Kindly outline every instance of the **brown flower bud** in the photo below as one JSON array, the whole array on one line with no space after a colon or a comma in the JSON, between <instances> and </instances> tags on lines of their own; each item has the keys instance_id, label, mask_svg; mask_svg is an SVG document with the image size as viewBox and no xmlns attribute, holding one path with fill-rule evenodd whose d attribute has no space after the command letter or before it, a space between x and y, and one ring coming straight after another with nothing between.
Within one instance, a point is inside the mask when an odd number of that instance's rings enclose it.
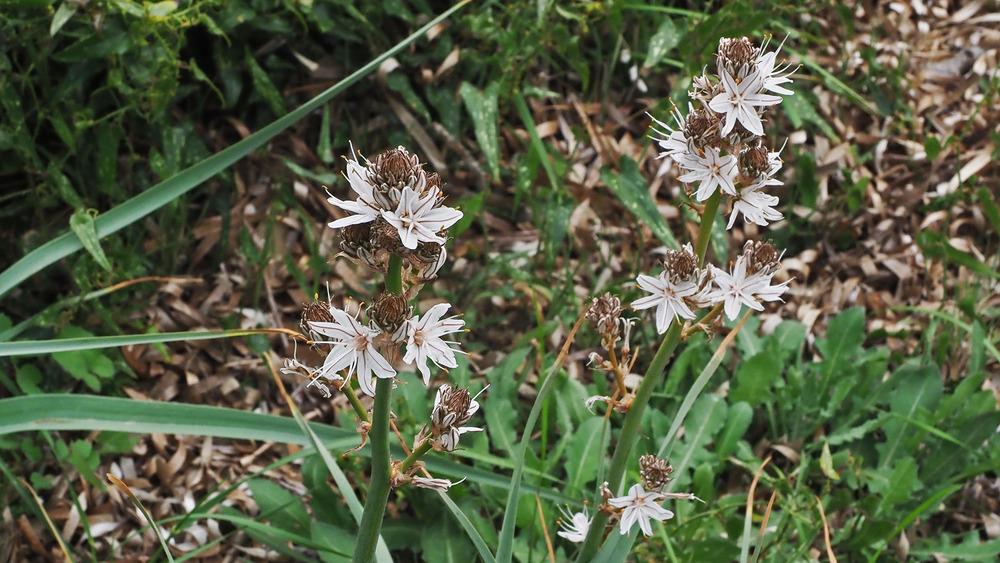
<instances>
[{"instance_id":1,"label":"brown flower bud","mask_svg":"<svg viewBox=\"0 0 1000 563\"><path fill-rule=\"evenodd\" d=\"M380 330L384 333L392 335L399 329L409 316L410 309L404 296L390 293L385 293L375 298L367 311L368 316Z\"/></svg>"},{"instance_id":2,"label":"brown flower bud","mask_svg":"<svg viewBox=\"0 0 1000 563\"><path fill-rule=\"evenodd\" d=\"M670 475L674 469L665 460L661 460L650 454L640 456L639 462L640 468L640 475L646 490L659 491L671 480Z\"/></svg>"},{"instance_id":3,"label":"brown flower bud","mask_svg":"<svg viewBox=\"0 0 1000 563\"><path fill-rule=\"evenodd\" d=\"M759 143L746 148L739 153L738 160L739 169L742 174L750 178L755 179L761 175L770 171L769 150Z\"/></svg>"}]
</instances>

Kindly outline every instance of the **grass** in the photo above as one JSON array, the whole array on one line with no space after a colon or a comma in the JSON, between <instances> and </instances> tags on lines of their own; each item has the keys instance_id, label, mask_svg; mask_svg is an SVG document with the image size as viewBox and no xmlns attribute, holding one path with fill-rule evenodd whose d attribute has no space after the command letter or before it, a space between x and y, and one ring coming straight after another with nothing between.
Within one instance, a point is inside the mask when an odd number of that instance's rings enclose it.
<instances>
[{"instance_id":1,"label":"grass","mask_svg":"<svg viewBox=\"0 0 1000 563\"><path fill-rule=\"evenodd\" d=\"M0 33L17 39L1 57L0 140L5 245L0 276L0 457L3 503L51 548L76 497L122 524L115 537L135 539L115 553L91 523L73 529L63 549L73 561L139 556L182 561L193 552L161 548L101 476L131 466L120 478L173 540L221 556L241 541L298 560L341 561L346 554L323 548L352 543L366 490L369 448L338 456L359 442L351 410L318 398L268 367L293 352L291 341L247 333L263 315L274 326L295 327L300 303L325 290L363 296L373 281L338 261L322 185L343 196L342 160L349 139L369 155L398 143L441 163L450 203L458 202L470 220L453 231L450 265L425 295L450 300L472 328L462 343L470 355L439 381L489 390L462 451L428 459L431 474L469 479L446 495L406 487L391 495L380 558L543 561L574 558L577 547L555 536L557 508L592 499L606 475L621 416L594 417L582 399L609 392L609 383L586 367L586 353L600 349L600 337L588 326L569 332L592 296L611 289L631 301L634 275L653 269L650 248L692 241L694 225L646 151L645 111L664 119L670 98L683 109L690 78L707 64L720 36L789 34L787 53L803 64L789 111L767 126L808 139L785 150L790 189L781 195L787 221L767 235L800 259L791 301L774 315L749 318L727 347L704 335L693 335L670 364L638 427L636 452L665 454L675 467L671 491L691 491L706 502L675 502L675 516L646 539L615 537L604 552L662 561L784 561L808 558L885 561L906 548L917 559L941 552L957 560L993 560L998 542L967 522L990 510L974 486L996 479L999 412L988 386L998 367L995 290L1000 225L993 170L984 167L944 198L904 199L924 177L945 181L998 140L976 124L993 109L973 103L964 126L942 139L900 93L911 76L872 48L860 52L866 75L824 55L868 34L890 34L835 8L821 8L803 25L804 3L768 12L737 1L705 14L632 2L564 4L543 1L460 5L441 15L423 4L343 8L329 3L215 2L43 9L16 2ZM912 234L923 263L908 263L913 278L865 278L857 286L866 308L834 300L863 256L906 258L883 243L879 220ZM428 392L407 375L392 408L402 437L418 433L430 411ZM831 115L856 127L897 116L888 148L847 136ZM659 341L643 315L632 344L650 359ZM716 230L710 249L724 261L743 236ZM911 223L881 204L885 194L902 194ZM821 148L846 143L844 160L825 162ZM170 465L177 458L201 468L200 478ZM628 76L631 63L650 89L644 94ZM32 550L24 535L11 538L23 558ZM921 230L919 223L939 211L948 219ZM94 291L148 276L162 280ZM981 84L985 100L997 92L996 79ZM908 142L925 148L923 160L904 150ZM830 310L813 322L807 304ZM919 283L930 288L920 297L907 297Z\"/></svg>"}]
</instances>

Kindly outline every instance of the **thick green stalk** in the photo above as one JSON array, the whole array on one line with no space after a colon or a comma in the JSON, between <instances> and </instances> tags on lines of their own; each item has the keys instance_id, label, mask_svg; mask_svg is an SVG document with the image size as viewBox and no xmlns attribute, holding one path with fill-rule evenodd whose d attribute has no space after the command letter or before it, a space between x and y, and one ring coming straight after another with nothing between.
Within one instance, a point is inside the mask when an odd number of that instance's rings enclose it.
<instances>
[{"instance_id":1,"label":"thick green stalk","mask_svg":"<svg viewBox=\"0 0 1000 563\"><path fill-rule=\"evenodd\" d=\"M666 375L666 367L678 343L682 327L682 323L674 323L668 330L641 383L636 391L634 400L625 417L612 460L607 479L609 489L616 494L620 488L626 471L626 466L638 437L642 415L655 389L660 387ZM597 511L594 517L588 534L577 560L583 562L592 560L604 535L604 529L608 519L608 514Z\"/></svg>"},{"instance_id":2,"label":"thick green stalk","mask_svg":"<svg viewBox=\"0 0 1000 563\"><path fill-rule=\"evenodd\" d=\"M389 445L390 429L389 424L393 378L378 378L376 388L369 439L371 446L371 467L370 484L360 525L353 559L354 563L368 563L373 560L390 490L390 454ZM390 261L388 271L385 277L385 286L388 293L402 294L401 267L401 259L397 256L393 256Z\"/></svg>"},{"instance_id":3,"label":"thick green stalk","mask_svg":"<svg viewBox=\"0 0 1000 563\"><path fill-rule=\"evenodd\" d=\"M668 330L641 383L636 391L634 400L625 417L612 460L607 479L609 489L616 494L621 489L627 463L637 440L642 416L654 390L660 386L666 375L666 367L680 339L683 326L681 322L674 322ZM707 200L702 214L698 237L695 244L695 250L699 263L699 267L703 265L715 218L718 212L722 192L718 190ZM577 560L581 563L591 561L599 548L604 536L608 515L598 510L595 514ZM598 506L602 503L604 499L599 499Z\"/></svg>"}]
</instances>

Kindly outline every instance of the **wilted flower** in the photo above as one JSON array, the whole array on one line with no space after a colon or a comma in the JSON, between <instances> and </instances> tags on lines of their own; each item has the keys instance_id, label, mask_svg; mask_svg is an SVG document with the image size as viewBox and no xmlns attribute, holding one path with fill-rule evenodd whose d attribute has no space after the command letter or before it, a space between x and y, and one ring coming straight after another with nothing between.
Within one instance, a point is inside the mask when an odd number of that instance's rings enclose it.
<instances>
[{"instance_id":1,"label":"wilted flower","mask_svg":"<svg viewBox=\"0 0 1000 563\"><path fill-rule=\"evenodd\" d=\"M431 416L431 427L432 445L436 451L454 451L457 447L460 436L465 433L482 431L482 428L465 426L471 418L480 409L480 404L470 394L467 389L453 388L447 384L443 384L437 392Z\"/></svg>"},{"instance_id":2,"label":"wilted flower","mask_svg":"<svg viewBox=\"0 0 1000 563\"><path fill-rule=\"evenodd\" d=\"M452 482L448 479L432 478L427 478L416 476L412 476L410 482L413 486L443 491L448 491L451 487L464 481L464 478L457 482Z\"/></svg>"}]
</instances>

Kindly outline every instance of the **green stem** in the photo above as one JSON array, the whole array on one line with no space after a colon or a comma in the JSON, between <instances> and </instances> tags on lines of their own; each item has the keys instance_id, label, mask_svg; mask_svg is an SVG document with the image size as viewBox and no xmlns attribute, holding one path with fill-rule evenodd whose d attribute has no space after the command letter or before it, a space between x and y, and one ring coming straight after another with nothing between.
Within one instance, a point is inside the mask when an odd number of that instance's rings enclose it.
<instances>
[{"instance_id":1,"label":"green stem","mask_svg":"<svg viewBox=\"0 0 1000 563\"><path fill-rule=\"evenodd\" d=\"M638 437L641 418L654 390L660 386L666 375L666 367L680 340L683 324L675 321L668 330L641 383L636 391L634 400L624 419L607 478L609 489L616 494L621 490L626 466ZM695 245L695 250L700 267L704 264L713 224L718 211L721 199L721 190L717 190L706 202L702 213L698 236ZM577 560L579 562L592 561L604 536L608 515L598 510L595 514ZM600 498L598 505L604 501Z\"/></svg>"},{"instance_id":2,"label":"green stem","mask_svg":"<svg viewBox=\"0 0 1000 563\"><path fill-rule=\"evenodd\" d=\"M706 201L702 215L698 236L695 247L695 251L698 258L699 267L703 266L711 233L721 200L721 189L718 190Z\"/></svg>"},{"instance_id":3,"label":"green stem","mask_svg":"<svg viewBox=\"0 0 1000 563\"><path fill-rule=\"evenodd\" d=\"M341 389L362 421L365 422L371 422L368 416L367 410L365 409L360 400L348 381Z\"/></svg>"},{"instance_id":4,"label":"green stem","mask_svg":"<svg viewBox=\"0 0 1000 563\"><path fill-rule=\"evenodd\" d=\"M634 400L625 417L612 460L607 479L609 489L615 494L620 490L626 470L626 466L638 437L642 415L655 389L660 387L666 375L666 367L679 341L682 327L682 323L674 323L668 330L641 383L636 391ZM608 519L607 514L597 510L577 561L579 562L592 561L600 542L604 535L604 529Z\"/></svg>"},{"instance_id":5,"label":"green stem","mask_svg":"<svg viewBox=\"0 0 1000 563\"><path fill-rule=\"evenodd\" d=\"M390 480L389 421L390 399L393 382L392 378L377 378L371 429L369 435L372 462L370 484L360 525L353 559L354 563L368 563L373 560L390 490Z\"/></svg>"},{"instance_id":6,"label":"green stem","mask_svg":"<svg viewBox=\"0 0 1000 563\"><path fill-rule=\"evenodd\" d=\"M393 378L377 378L376 388L369 439L371 446L371 472L369 489L361 519L353 560L356 563L368 563L373 560L390 491L390 452L389 448L390 428L389 424ZM402 260L394 255L390 260L388 271L385 277L385 288L388 293L402 294Z\"/></svg>"},{"instance_id":7,"label":"green stem","mask_svg":"<svg viewBox=\"0 0 1000 563\"><path fill-rule=\"evenodd\" d=\"M403 460L398 469L401 473L405 473L416 461L431 449L431 443L429 438L427 438Z\"/></svg>"}]
</instances>

